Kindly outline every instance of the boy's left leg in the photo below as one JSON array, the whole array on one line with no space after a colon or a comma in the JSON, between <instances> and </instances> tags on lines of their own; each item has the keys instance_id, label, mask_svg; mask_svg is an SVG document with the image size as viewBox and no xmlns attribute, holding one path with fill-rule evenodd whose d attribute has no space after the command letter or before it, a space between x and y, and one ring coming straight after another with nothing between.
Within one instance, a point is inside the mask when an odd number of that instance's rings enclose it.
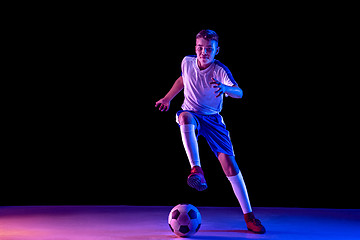
<instances>
[{"instance_id":1,"label":"boy's left leg","mask_svg":"<svg viewBox=\"0 0 360 240\"><path fill-rule=\"evenodd\" d=\"M224 153L218 153L218 158L220 162L224 172L231 184L234 192L241 206L248 229L248 230L252 231L256 233L265 233L265 228L262 226L260 220L256 219L252 211L247 191L246 186L241 173L235 160L235 156L230 156Z\"/></svg>"},{"instance_id":2,"label":"boy's left leg","mask_svg":"<svg viewBox=\"0 0 360 240\"><path fill-rule=\"evenodd\" d=\"M241 173L235 160L235 156L230 156L223 153L218 153L218 158L225 174L229 180L233 188L235 194L239 202L243 212L245 214L246 214L253 211L252 210L248 196L246 186Z\"/></svg>"}]
</instances>

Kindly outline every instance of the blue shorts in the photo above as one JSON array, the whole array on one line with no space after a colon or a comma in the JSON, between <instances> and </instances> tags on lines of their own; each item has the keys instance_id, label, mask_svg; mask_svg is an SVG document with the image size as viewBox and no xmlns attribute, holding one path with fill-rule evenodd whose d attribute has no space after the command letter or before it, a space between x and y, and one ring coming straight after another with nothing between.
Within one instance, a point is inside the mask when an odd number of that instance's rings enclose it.
<instances>
[{"instance_id":1,"label":"blue shorts","mask_svg":"<svg viewBox=\"0 0 360 240\"><path fill-rule=\"evenodd\" d=\"M198 114L191 111L181 110L176 113L176 121L179 125L178 116L183 112L188 112L192 114L196 122L197 137L200 135L204 136L208 143L211 149L217 157L219 152L224 153L230 156L235 156L229 132L226 128L225 124L221 115L220 114L204 115Z\"/></svg>"}]
</instances>

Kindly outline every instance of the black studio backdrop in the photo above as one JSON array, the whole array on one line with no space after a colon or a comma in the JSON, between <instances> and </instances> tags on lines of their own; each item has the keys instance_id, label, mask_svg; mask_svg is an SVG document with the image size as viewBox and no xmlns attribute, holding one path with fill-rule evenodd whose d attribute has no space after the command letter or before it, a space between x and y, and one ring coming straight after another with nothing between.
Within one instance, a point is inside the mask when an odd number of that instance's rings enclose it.
<instances>
[{"instance_id":1,"label":"black studio backdrop","mask_svg":"<svg viewBox=\"0 0 360 240\"><path fill-rule=\"evenodd\" d=\"M82 204L174 205L182 202L213 206L239 206L219 163L203 138L199 138L200 154L209 187L205 192L197 192L186 185L186 179L190 169L182 144L178 127L175 121L175 113L180 109L183 98L182 92L172 101L169 112L159 112L154 108L155 102L164 96L181 73L180 65L183 57L194 53L195 36L202 28L214 29L220 36L220 53L216 58L229 67L244 92L243 100L225 98L222 114L231 134L237 160L247 185L251 202L256 206L358 208L352 185L352 176L342 164L350 159L351 141L344 143L346 127L341 120L342 110L339 106L341 99L333 97L334 82L343 76L342 66L328 50L334 44L327 23L314 17L309 21L288 16L277 17L271 14L249 14L236 19L182 22L168 26L169 22L160 17L139 23L127 24L120 23L117 15L87 18L82 17L56 23L52 31L46 32L40 27L33 43L38 49L23 70L23 75L32 80L18 83L18 96L13 98L10 131L6 146L10 154L3 158L8 167L3 168L1 205Z\"/></svg>"}]
</instances>

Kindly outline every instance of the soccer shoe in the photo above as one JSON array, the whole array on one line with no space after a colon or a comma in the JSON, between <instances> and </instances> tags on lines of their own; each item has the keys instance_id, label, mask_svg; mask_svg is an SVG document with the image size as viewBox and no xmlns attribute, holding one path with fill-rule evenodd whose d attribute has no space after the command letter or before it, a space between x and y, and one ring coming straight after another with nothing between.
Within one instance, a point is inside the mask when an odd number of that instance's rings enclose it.
<instances>
[{"instance_id":1,"label":"soccer shoe","mask_svg":"<svg viewBox=\"0 0 360 240\"><path fill-rule=\"evenodd\" d=\"M208 188L207 187L207 186L203 171L202 171L201 167L197 166L194 166L191 170L191 174L188 176L187 183L189 186L197 190L198 191L202 191Z\"/></svg>"},{"instance_id":2,"label":"soccer shoe","mask_svg":"<svg viewBox=\"0 0 360 240\"><path fill-rule=\"evenodd\" d=\"M253 232L256 233L262 234L266 232L265 228L264 227L261 223L259 219L256 219L253 213L251 212L244 215L245 220L248 230Z\"/></svg>"}]
</instances>

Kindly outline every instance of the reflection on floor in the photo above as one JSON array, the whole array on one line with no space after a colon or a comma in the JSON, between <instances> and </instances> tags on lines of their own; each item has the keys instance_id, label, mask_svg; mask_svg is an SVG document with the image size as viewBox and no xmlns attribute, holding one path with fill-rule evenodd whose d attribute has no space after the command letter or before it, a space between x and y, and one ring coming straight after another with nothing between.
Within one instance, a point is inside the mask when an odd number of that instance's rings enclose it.
<instances>
[{"instance_id":1,"label":"reflection on floor","mask_svg":"<svg viewBox=\"0 0 360 240\"><path fill-rule=\"evenodd\" d=\"M167 218L172 206L11 206L0 207L0 240L108 240L117 240L121 239L132 240L157 239L155 240L180 239L172 233L167 223ZM307 239L324 239L328 240L337 239L360 239L360 210L340 209L310 209L288 208L254 208L255 215L260 219L267 230L266 234L261 235L252 233L246 230L246 226L240 208L220 207L198 207L202 216L202 226L197 234L188 239L224 240L231 239L284 239L288 240Z\"/></svg>"}]
</instances>

